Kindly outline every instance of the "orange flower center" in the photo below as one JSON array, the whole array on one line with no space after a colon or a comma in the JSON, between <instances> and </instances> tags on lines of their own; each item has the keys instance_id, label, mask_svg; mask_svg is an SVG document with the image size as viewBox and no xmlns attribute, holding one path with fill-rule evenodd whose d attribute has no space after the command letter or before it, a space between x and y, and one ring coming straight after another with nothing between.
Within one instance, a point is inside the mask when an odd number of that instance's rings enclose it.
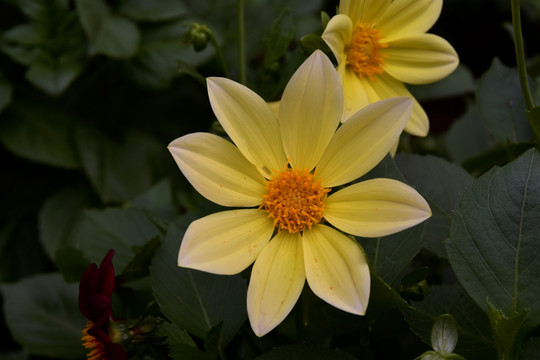
<instances>
[{"instance_id":1,"label":"orange flower center","mask_svg":"<svg viewBox=\"0 0 540 360\"><path fill-rule=\"evenodd\" d=\"M347 59L347 66L360 77L364 77L365 76L373 79L375 75L383 73L382 64L383 66L383 54L380 53L380 49L389 46L385 43L381 43L380 40L384 37L380 35L380 30L375 28L371 25L363 24L359 24L354 29L350 44L346 47Z\"/></svg>"},{"instance_id":2,"label":"orange flower center","mask_svg":"<svg viewBox=\"0 0 540 360\"><path fill-rule=\"evenodd\" d=\"M287 229L290 233L294 233L304 230L307 226L310 230L312 225L318 223L322 220L327 194L330 190L322 187L320 180L315 180L314 175L305 169L301 171L289 168L285 168L270 180L267 181L266 185L267 193L263 197L263 203L260 207L265 209L274 220L274 225L279 231Z\"/></svg>"},{"instance_id":3,"label":"orange flower center","mask_svg":"<svg viewBox=\"0 0 540 360\"><path fill-rule=\"evenodd\" d=\"M104 350L104 344L93 336L86 332L95 324L91 321L88 321L85 327L82 331L83 335L81 339L83 342L83 346L89 351L87 355L87 360L107 360Z\"/></svg>"}]
</instances>

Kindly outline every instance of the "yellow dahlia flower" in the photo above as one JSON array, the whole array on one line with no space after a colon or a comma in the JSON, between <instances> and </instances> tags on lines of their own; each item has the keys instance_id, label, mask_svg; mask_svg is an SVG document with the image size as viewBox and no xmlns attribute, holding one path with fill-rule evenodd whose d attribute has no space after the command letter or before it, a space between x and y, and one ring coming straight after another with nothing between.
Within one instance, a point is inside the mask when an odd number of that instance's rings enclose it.
<instances>
[{"instance_id":1,"label":"yellow dahlia flower","mask_svg":"<svg viewBox=\"0 0 540 360\"><path fill-rule=\"evenodd\" d=\"M387 153L400 134L411 113L412 100L405 98L388 99L369 106L354 115L338 128L342 113L342 91L337 72L327 57L317 50L295 73L286 87L279 110L279 121L264 100L247 88L226 78L209 78L207 82L209 97L214 113L234 144L220 137L207 133L188 134L171 142L169 148L180 169L197 191L219 205L248 208L219 212L192 222L183 236L178 258L178 265L218 274L237 274L254 262L247 297L248 316L255 334L261 336L269 332L287 316L299 297L306 280L315 294L337 308L359 315L365 314L370 292L370 274L364 254L358 243L338 230L359 236L376 237L393 233L417 224L430 216L431 212L425 200L411 187L392 179L372 179L332 191L332 189L353 181L373 168Z\"/></svg>"},{"instance_id":2,"label":"yellow dahlia flower","mask_svg":"<svg viewBox=\"0 0 540 360\"><path fill-rule=\"evenodd\" d=\"M458 64L458 57L452 46L441 37L426 33L439 17L442 7L442 0L341 0L339 6L339 14L331 18L322 36L333 52L338 62L337 70L343 85L344 99L344 120L366 105L382 99L398 96L412 96L403 83L426 84L442 79L454 71ZM412 135L423 136L427 135L429 128L428 118L419 103L415 99L412 115L404 130Z\"/></svg>"}]
</instances>

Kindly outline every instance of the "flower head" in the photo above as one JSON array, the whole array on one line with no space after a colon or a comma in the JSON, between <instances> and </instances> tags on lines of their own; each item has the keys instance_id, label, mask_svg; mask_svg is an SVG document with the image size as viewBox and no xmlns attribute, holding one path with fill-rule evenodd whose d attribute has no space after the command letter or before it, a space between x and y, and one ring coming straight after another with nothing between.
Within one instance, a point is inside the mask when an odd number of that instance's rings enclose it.
<instances>
[{"instance_id":1,"label":"flower head","mask_svg":"<svg viewBox=\"0 0 540 360\"><path fill-rule=\"evenodd\" d=\"M322 36L333 52L338 62L337 70L343 85L344 99L343 121L365 106L379 100L397 96L412 96L403 83L426 84L442 79L455 70L458 64L458 57L452 46L441 37L426 33L439 17L442 7L442 0L340 0L339 13L330 20ZM405 128L406 132L419 136L425 136L430 128L427 115L415 99L411 117Z\"/></svg>"},{"instance_id":2,"label":"flower head","mask_svg":"<svg viewBox=\"0 0 540 360\"><path fill-rule=\"evenodd\" d=\"M114 255L114 251L110 250L103 259L99 268L94 262L89 266L81 278L79 288L79 309L84 316L89 319L85 327L82 331L83 335L82 339L84 347L88 349L87 360L117 360L127 359L126 353L120 345L112 340L115 336L111 336L111 321L113 321L113 317L111 297L115 287L115 272L112 263L112 258Z\"/></svg>"},{"instance_id":3,"label":"flower head","mask_svg":"<svg viewBox=\"0 0 540 360\"><path fill-rule=\"evenodd\" d=\"M247 303L249 320L255 333L260 336L269 332L285 318L297 301L306 280L316 295L336 307L355 314L364 314L369 301L370 275L366 259L358 243L340 231L359 236L377 237L393 233L414 225L428 218L431 213L426 202L415 190L400 182L388 179L374 179L335 189L364 175L382 159L399 136L411 114L412 100L407 98L388 99L369 106L354 115L339 127L343 105L341 86L337 73L330 61L322 52L316 51L300 67L288 83L279 106L279 121L264 100L244 86L223 78L208 78L209 98L215 114L234 144L220 137L206 133L189 134L171 142L169 148L182 173L202 195L219 205L248 208L219 212L191 222L183 238L178 257L178 265L219 274L236 274L254 263L249 284Z\"/></svg>"}]
</instances>

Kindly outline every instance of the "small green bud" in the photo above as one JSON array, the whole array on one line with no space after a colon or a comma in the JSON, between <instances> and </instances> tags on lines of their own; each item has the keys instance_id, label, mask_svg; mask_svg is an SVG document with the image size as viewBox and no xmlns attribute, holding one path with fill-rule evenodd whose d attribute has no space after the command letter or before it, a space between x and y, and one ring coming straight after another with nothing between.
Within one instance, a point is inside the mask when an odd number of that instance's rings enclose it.
<instances>
[{"instance_id":1,"label":"small green bud","mask_svg":"<svg viewBox=\"0 0 540 360\"><path fill-rule=\"evenodd\" d=\"M199 52L204 50L208 44L209 40L210 40L209 35L210 31L207 26L197 23L193 23L189 31L189 39L193 46L195 51Z\"/></svg>"},{"instance_id":2,"label":"small green bud","mask_svg":"<svg viewBox=\"0 0 540 360\"><path fill-rule=\"evenodd\" d=\"M115 321L111 319L110 321L109 334L110 337L113 343L119 343L129 338L130 336L130 332L126 324L122 321Z\"/></svg>"}]
</instances>

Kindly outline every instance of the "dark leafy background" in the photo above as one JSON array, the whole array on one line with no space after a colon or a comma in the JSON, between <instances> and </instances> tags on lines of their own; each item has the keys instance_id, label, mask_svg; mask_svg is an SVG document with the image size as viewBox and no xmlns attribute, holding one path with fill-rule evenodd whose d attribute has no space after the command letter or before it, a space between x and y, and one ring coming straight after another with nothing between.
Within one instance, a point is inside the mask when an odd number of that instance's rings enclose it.
<instances>
[{"instance_id":1,"label":"dark leafy background","mask_svg":"<svg viewBox=\"0 0 540 360\"><path fill-rule=\"evenodd\" d=\"M182 235L191 221L219 208L197 195L176 167L165 146L175 138L198 130L222 134L209 106L203 78L227 74L211 44L200 43L196 52L188 35L194 22L210 28L221 47L231 79L239 80L235 0L1 0L0 5L0 159L3 167L0 178L0 287L3 310L0 316L0 359L85 359L79 336L85 322L77 307L77 282L90 262L99 262L110 248L115 248L114 266L123 284L115 296L115 314L129 323L144 316L162 324L143 341L129 347L130 357L140 359L413 359L431 348L431 325L444 312L453 315L460 336L455 352L469 359L493 359L502 346L515 346L523 360L540 358L539 259L540 160L524 110L511 33L510 0L446 0L439 20L431 31L446 38L457 50L462 64L451 76L435 84L409 87L430 116L431 132L427 138L403 136L397 157L388 157L366 177L391 177L411 184L428 200L434 215L423 224L394 235L377 239L357 239L366 251L372 270L372 293L366 317L351 316L326 304L306 288L290 316L270 334L260 339L253 334L246 319L245 300L249 270L234 276L218 276L176 267L176 255ZM292 73L307 56L305 50L315 48L321 31L321 9L333 16L338 2L326 0L245 0L247 84L267 100L277 100ZM522 1L523 24L530 80L536 102L540 104L540 41L540 6L536 0Z\"/></svg>"}]
</instances>

